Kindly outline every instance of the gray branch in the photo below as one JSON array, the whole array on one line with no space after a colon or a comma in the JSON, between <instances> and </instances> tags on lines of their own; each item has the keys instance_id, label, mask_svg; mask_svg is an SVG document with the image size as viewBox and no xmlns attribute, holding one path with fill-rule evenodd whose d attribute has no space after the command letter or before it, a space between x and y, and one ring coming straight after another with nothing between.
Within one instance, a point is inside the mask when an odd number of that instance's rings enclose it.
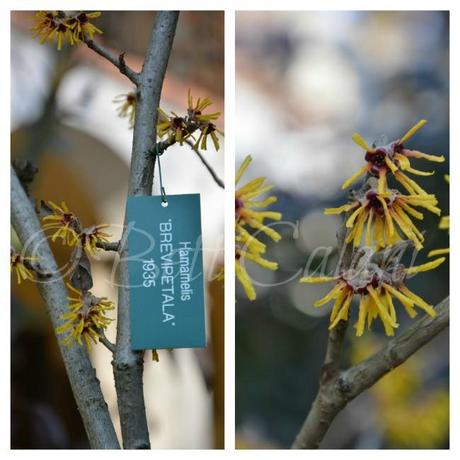
<instances>
[{"instance_id":1,"label":"gray branch","mask_svg":"<svg viewBox=\"0 0 460 460\"><path fill-rule=\"evenodd\" d=\"M192 142L188 140L184 141L187 143L196 154L210 174L218 186L224 189L225 187L224 182L219 177L212 167L207 161L201 153L197 146Z\"/></svg>"},{"instance_id":2,"label":"gray branch","mask_svg":"<svg viewBox=\"0 0 460 460\"><path fill-rule=\"evenodd\" d=\"M138 102L136 112L128 193L130 196L151 195L155 162L155 156L147 153L155 146L157 117L162 87L175 33L179 13L173 11L157 12L149 46L141 73L138 79ZM116 347L113 363L115 381L124 447L132 449L150 448L150 444L143 392L143 352L133 351L131 347L129 304L129 283L127 262L128 252L125 242L127 235L125 226L119 250L120 257L119 272L118 313Z\"/></svg>"},{"instance_id":3,"label":"gray branch","mask_svg":"<svg viewBox=\"0 0 460 460\"><path fill-rule=\"evenodd\" d=\"M23 189L13 168L11 168L11 214L12 224L16 231L28 254L38 257L41 269L51 275L44 281L37 281L37 286L45 302L54 329L63 323L59 316L68 311L67 289L59 272L53 255L42 231L33 206ZM96 374L95 370L92 366L85 348L77 345L68 348L58 341L60 350L71 386L91 447L97 449L119 449L119 445L111 419Z\"/></svg>"},{"instance_id":4,"label":"gray branch","mask_svg":"<svg viewBox=\"0 0 460 460\"><path fill-rule=\"evenodd\" d=\"M124 58L125 53L121 53L118 57L113 56L107 49L92 40L86 40L85 42L88 47L107 60L119 69L120 73L126 76L136 85L138 84L139 80L139 74L134 71L130 68L127 65Z\"/></svg>"},{"instance_id":5,"label":"gray branch","mask_svg":"<svg viewBox=\"0 0 460 460\"><path fill-rule=\"evenodd\" d=\"M321 379L319 390L308 415L291 448L304 449L311 449L318 448L335 417L348 403L379 380L386 374L403 363L418 350L448 326L449 322L449 298L447 297L435 307L437 314L434 318L427 315L415 323L399 336L390 340L382 349L366 360L345 371L333 373L331 378Z\"/></svg>"}]
</instances>

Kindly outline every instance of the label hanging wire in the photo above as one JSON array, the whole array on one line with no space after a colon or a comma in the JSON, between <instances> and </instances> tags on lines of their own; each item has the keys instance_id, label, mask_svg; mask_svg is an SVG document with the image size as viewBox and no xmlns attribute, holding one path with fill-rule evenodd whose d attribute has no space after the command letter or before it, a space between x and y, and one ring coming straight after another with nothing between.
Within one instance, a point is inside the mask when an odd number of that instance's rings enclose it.
<instances>
[{"instance_id":1,"label":"label hanging wire","mask_svg":"<svg viewBox=\"0 0 460 460\"><path fill-rule=\"evenodd\" d=\"M162 204L163 203L167 204L167 199L165 189L163 185L162 175L160 157L162 155L158 155L157 153L158 168L159 172L160 187L161 195Z\"/></svg>"}]
</instances>

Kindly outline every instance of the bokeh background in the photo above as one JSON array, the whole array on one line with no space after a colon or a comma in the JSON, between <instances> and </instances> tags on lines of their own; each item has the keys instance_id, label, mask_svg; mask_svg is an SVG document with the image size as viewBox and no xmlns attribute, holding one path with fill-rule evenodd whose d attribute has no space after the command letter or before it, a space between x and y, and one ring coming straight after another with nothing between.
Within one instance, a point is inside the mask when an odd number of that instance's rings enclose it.
<instances>
[{"instance_id":1,"label":"bokeh background","mask_svg":"<svg viewBox=\"0 0 460 460\"><path fill-rule=\"evenodd\" d=\"M419 169L437 171L433 177L419 178L421 186L436 194L444 215L449 214L448 186L443 177L449 169L449 17L447 12L349 12L238 12L236 21L237 107L236 127L237 167L249 152L254 159L244 179L266 176L279 200L271 208L282 212L285 223L274 227L284 235L276 245L268 239L267 259L279 261L280 269L274 273L248 263L249 271L256 283L257 299L250 303L237 285L236 320L236 400L237 448L288 448L299 429L316 394L319 373L325 351L330 306L315 309L311 305L331 288L326 285L300 285L298 281L309 258L317 247L335 247L339 217L322 215L323 208L337 206L346 202L346 192L341 191L341 184L363 164L363 151L351 141L352 132L360 132L369 143L397 139L419 120L425 117L429 123L408 142L408 146L429 153L446 155L446 162L440 165L416 160ZM398 370L356 399L335 420L322 444L324 448L448 448L448 334L446 330ZM433 305L444 298L449 292L449 261L439 268L410 280L408 286ZM343 353L343 366L369 355L387 340L378 326L373 331L356 340L350 327ZM426 244L416 260L423 264L430 249L448 247L449 232L438 230L439 217L426 213L422 228L427 230ZM401 311L399 334L411 322ZM338 257L332 252L327 267L334 268ZM311 260L320 262L323 252Z\"/></svg>"},{"instance_id":2,"label":"bokeh background","mask_svg":"<svg viewBox=\"0 0 460 460\"><path fill-rule=\"evenodd\" d=\"M12 158L32 161L40 170L30 190L34 198L66 203L80 218L84 226L101 223L111 224L110 233L119 239L124 214L132 138L127 119L118 117L113 99L132 90L131 83L112 66L85 46L66 47L58 53L55 44L40 45L30 32L34 16L33 12L13 12L11 36L11 104ZM173 448L223 448L223 286L211 280L223 261L223 194L190 148L172 147L162 158L162 170L167 193L201 193L205 276L206 280L209 346L205 349L191 350L159 351L160 363L152 362L149 351L146 355L144 387L152 447ZM13 448L87 448L88 444L71 392L43 302L32 282L25 282L18 287L13 279L11 319L12 407L11 444ZM162 95L161 108L181 113L186 110L188 88L196 97L211 96L216 112L223 109L224 18L221 12L189 12L181 13ZM115 53L126 52L127 63L135 70L140 70L153 23L154 12L106 12L93 22L105 33L95 38ZM100 344L91 355L112 415L119 430L110 353ZM110 282L114 254L102 254L92 263L95 282L93 293L116 301L116 290ZM219 175L223 176L223 148L217 153L212 147L203 154ZM59 243L52 247L60 264L68 260L69 252ZM108 333L113 342L115 336L115 322ZM217 124L220 129L225 128L223 115ZM159 187L155 182L154 193L158 193Z\"/></svg>"}]
</instances>

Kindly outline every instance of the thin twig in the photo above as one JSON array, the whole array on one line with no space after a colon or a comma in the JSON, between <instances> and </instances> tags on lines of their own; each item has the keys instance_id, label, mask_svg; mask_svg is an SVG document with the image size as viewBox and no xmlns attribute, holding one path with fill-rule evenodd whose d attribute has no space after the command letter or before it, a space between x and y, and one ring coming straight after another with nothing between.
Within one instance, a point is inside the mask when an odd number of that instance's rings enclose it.
<instances>
[{"instance_id":1,"label":"thin twig","mask_svg":"<svg viewBox=\"0 0 460 460\"><path fill-rule=\"evenodd\" d=\"M115 353L115 344L114 344L107 338L103 329L101 329L97 331L100 335L99 340L100 344L101 342L112 354Z\"/></svg>"},{"instance_id":2,"label":"thin twig","mask_svg":"<svg viewBox=\"0 0 460 460\"><path fill-rule=\"evenodd\" d=\"M110 242L97 242L96 245L97 247L106 251L111 251L118 252L120 244L120 241L112 241Z\"/></svg>"},{"instance_id":3,"label":"thin twig","mask_svg":"<svg viewBox=\"0 0 460 460\"><path fill-rule=\"evenodd\" d=\"M381 350L366 360L347 370L338 373L334 378L322 383L308 415L291 448L308 449L318 448L336 415L351 401L389 372L406 361L413 354L448 326L449 322L449 298L447 297L435 307L436 313L435 317L426 316L410 326L404 333L388 342Z\"/></svg>"},{"instance_id":4,"label":"thin twig","mask_svg":"<svg viewBox=\"0 0 460 460\"><path fill-rule=\"evenodd\" d=\"M206 168L218 186L224 189L225 188L224 183L219 177L212 167L207 161L193 142L187 139L184 142L193 150ZM161 155L171 146L176 144L176 141L174 137L171 137L166 140L157 143L155 147L155 154Z\"/></svg>"},{"instance_id":5,"label":"thin twig","mask_svg":"<svg viewBox=\"0 0 460 460\"><path fill-rule=\"evenodd\" d=\"M158 110L162 87L175 33L179 13L174 11L161 11L156 13L152 34L141 74L138 77L138 103L136 109L131 164L128 191L129 196L151 195L155 162L155 155L145 155L154 148L156 141L156 130ZM124 447L131 449L150 448L149 435L143 393L143 352L131 350L129 283L127 260L128 254L125 242L128 230L125 225L119 249L120 256L118 302L117 333L116 347L113 364L119 414Z\"/></svg>"},{"instance_id":6,"label":"thin twig","mask_svg":"<svg viewBox=\"0 0 460 460\"><path fill-rule=\"evenodd\" d=\"M103 57L119 69L120 73L128 77L136 86L139 84L140 74L134 71L126 64L124 56L126 56L124 52L117 57L113 56L106 48L92 40L84 40L87 46L98 54Z\"/></svg>"},{"instance_id":7,"label":"thin twig","mask_svg":"<svg viewBox=\"0 0 460 460\"><path fill-rule=\"evenodd\" d=\"M219 178L217 174L201 153L194 143L188 140L185 141L197 155L208 171L218 186L224 189L225 187L224 182Z\"/></svg>"},{"instance_id":8,"label":"thin twig","mask_svg":"<svg viewBox=\"0 0 460 460\"><path fill-rule=\"evenodd\" d=\"M42 270L51 275L46 281L38 281L37 286L45 302L54 329L63 324L60 316L68 312L67 291L63 280L58 270L56 262L41 228L33 206L23 189L13 168L11 168L11 217L13 226L28 254L38 258ZM91 447L97 449L118 449L119 445L106 403L103 396L95 370L92 366L85 348L77 345L68 348L58 341L59 347L76 402L77 406L82 418L89 441Z\"/></svg>"}]
</instances>

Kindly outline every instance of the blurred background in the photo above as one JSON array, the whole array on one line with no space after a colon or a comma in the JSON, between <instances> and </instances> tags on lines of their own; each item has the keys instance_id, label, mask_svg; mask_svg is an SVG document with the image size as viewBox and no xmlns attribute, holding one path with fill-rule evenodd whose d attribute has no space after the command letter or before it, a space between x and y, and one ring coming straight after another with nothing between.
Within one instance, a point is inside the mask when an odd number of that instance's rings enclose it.
<instances>
[{"instance_id":1,"label":"blurred background","mask_svg":"<svg viewBox=\"0 0 460 460\"><path fill-rule=\"evenodd\" d=\"M133 89L129 81L110 64L83 45L63 48L59 53L55 44L40 45L32 36L34 12L12 12L11 49L11 106L12 158L30 160L40 169L30 190L33 198L65 203L78 215L84 226L103 223L111 224L109 231L116 240L120 237L125 207L132 137L128 119L118 117L114 98ZM150 352L146 352L144 386L152 448L223 448L223 285L211 280L223 262L223 190L219 188L189 147L172 147L162 158L163 177L167 193L201 193L205 277L206 281L209 345L206 349L192 350L159 351L160 363L152 362ZM13 279L11 316L12 404L11 444L13 448L88 448L87 439L72 396L44 304L33 283L29 281L18 286ZM224 20L222 12L189 12L181 13L163 90L161 107L181 113L186 112L188 88L195 97L209 96L214 102L213 111L223 111ZM105 33L94 39L118 54L125 51L127 63L136 71L140 71L154 18L155 12L107 12L93 22ZM118 432L119 428L110 353L100 344L91 355ZM116 290L110 281L114 254L104 253L92 260L95 295L116 301ZM203 154L219 175L223 177L223 148L217 153L212 147ZM52 248L60 264L64 265L70 256L67 248L56 242ZM107 333L111 341L115 340L115 322ZM223 115L218 122L218 128L224 129ZM154 183L154 194L160 188ZM13 234L13 245L18 243Z\"/></svg>"},{"instance_id":2,"label":"blurred background","mask_svg":"<svg viewBox=\"0 0 460 460\"><path fill-rule=\"evenodd\" d=\"M280 268L275 273L247 263L257 291L257 300L249 303L237 283L236 321L236 398L237 448L284 448L290 446L304 419L317 391L319 373L325 352L330 305L316 309L311 305L331 288L327 285L300 285L298 281L309 258L319 263L326 252L316 248L335 248L340 217L323 215L323 208L337 206L346 202L347 194L340 185L363 165L364 152L352 142L351 135L357 131L371 144L397 139L419 120L425 118L429 123L406 144L409 148L446 156L446 163L437 164L415 159L416 168L438 171L432 177L416 178L422 187L437 195L444 216L449 213L448 186L444 179L449 170L449 18L446 12L357 12L239 12L236 20L237 108L236 126L237 168L248 153L254 159L242 183L254 177L266 176L279 200L270 208L283 213L283 223L274 227L284 235L279 243L274 244L267 238L267 259L279 262ZM448 448L448 373L449 369L448 334L446 330L400 368L351 403L335 420L322 444L324 448ZM430 303L436 304L449 293L449 261L439 268L411 279L407 285ZM349 327L343 355L343 366L364 358L388 340L376 323L373 331L358 340ZM415 261L425 263L429 250L448 247L449 232L438 229L439 217L425 212L425 218L420 228L427 230L425 246ZM334 269L338 259L333 251L327 261L327 269ZM401 311L399 333L411 323Z\"/></svg>"}]
</instances>

